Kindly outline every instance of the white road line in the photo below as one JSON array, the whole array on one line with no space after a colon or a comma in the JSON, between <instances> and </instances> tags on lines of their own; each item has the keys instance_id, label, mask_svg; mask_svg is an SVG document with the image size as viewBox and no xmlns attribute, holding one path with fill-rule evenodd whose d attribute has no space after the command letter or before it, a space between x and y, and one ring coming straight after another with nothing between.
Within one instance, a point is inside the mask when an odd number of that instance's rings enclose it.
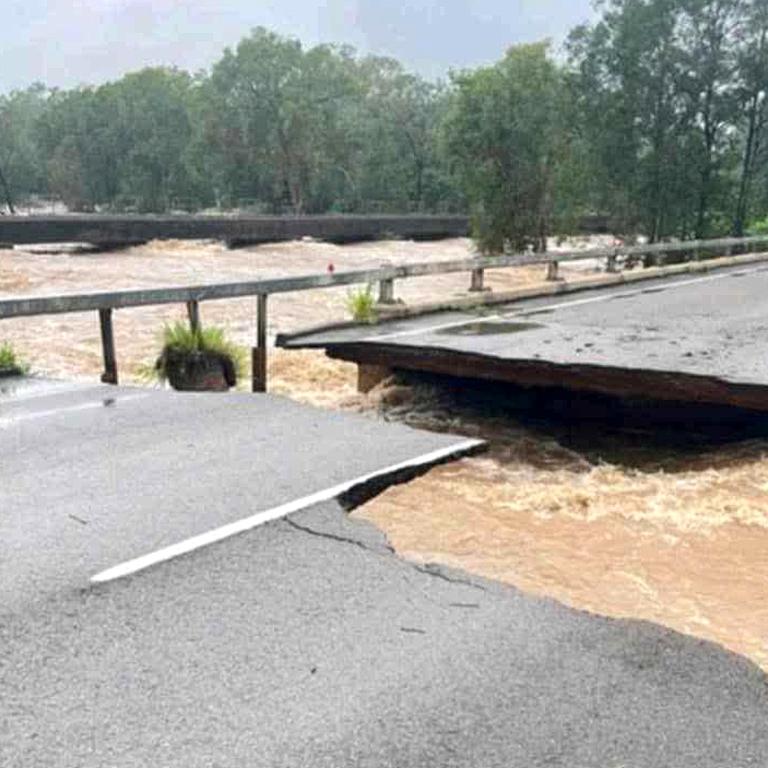
<instances>
[{"instance_id":1,"label":"white road line","mask_svg":"<svg viewBox=\"0 0 768 768\"><path fill-rule=\"evenodd\" d=\"M494 322L513 317L521 317L576 306L610 300L618 297L627 298L642 295L648 288L640 288L618 294L603 295L557 303L529 309L523 309L464 320L379 335L374 335L364 338L362 342L374 342L423 334L465 326L480 322ZM681 281L671 283L665 286L664 290L668 290L714 280L724 279L733 275L733 271ZM765 267L760 267L740 273L744 275L765 271ZM535 296L531 298L523 301L537 300ZM605 286L609 288L614 286Z\"/></svg>"},{"instance_id":2,"label":"white road line","mask_svg":"<svg viewBox=\"0 0 768 768\"><path fill-rule=\"evenodd\" d=\"M160 563L173 559L250 530L267 523L337 497L354 487L374 479L406 469L432 464L455 454L460 454L478 447L484 444L482 440L470 439L455 444L356 478L267 510L259 512L251 516L209 531L110 568L91 577L90 582L96 584L109 582L138 572Z\"/></svg>"},{"instance_id":3,"label":"white road line","mask_svg":"<svg viewBox=\"0 0 768 768\"><path fill-rule=\"evenodd\" d=\"M66 413L109 407L114 404L146 398L150 396L146 394L137 394L135 395L125 395L112 399L106 397L96 401L92 401L72 406L20 414L12 416L0 416L0 428L7 428L17 423L22 422L42 419Z\"/></svg>"}]
</instances>

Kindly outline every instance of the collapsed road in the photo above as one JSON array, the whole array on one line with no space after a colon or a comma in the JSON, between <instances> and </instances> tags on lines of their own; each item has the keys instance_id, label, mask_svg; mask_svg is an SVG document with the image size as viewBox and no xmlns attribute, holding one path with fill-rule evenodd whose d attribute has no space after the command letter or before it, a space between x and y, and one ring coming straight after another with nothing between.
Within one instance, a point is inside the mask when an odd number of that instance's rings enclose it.
<instances>
[{"instance_id":1,"label":"collapsed road","mask_svg":"<svg viewBox=\"0 0 768 768\"><path fill-rule=\"evenodd\" d=\"M377 529L345 514L358 496L451 457L483 448L477 441L426 433L372 419L320 412L269 396L176 394L115 388L24 386L0 399L0 764L14 768L33 765L96 766L413 766L679 766L763 766L768 749L768 685L760 669L716 646L643 622L606 620L455 571L400 560ZM233 535L215 537L176 551L174 545L223 529ZM258 515L277 508L287 514L261 519ZM155 551L169 556L140 561Z\"/></svg>"},{"instance_id":2,"label":"collapsed road","mask_svg":"<svg viewBox=\"0 0 768 768\"><path fill-rule=\"evenodd\" d=\"M237 393L218 398L142 389L90 386L42 385L34 380L0 388L0 510L0 603L6 610L53 594L64 587L83 586L91 577L114 572L125 575L215 542L325 500L363 492L367 486L385 485L450 458L482 449L482 441L438 435L314 410L277 397L255 398Z\"/></svg>"},{"instance_id":3,"label":"collapsed road","mask_svg":"<svg viewBox=\"0 0 768 768\"><path fill-rule=\"evenodd\" d=\"M286 348L324 348L329 356L359 364L361 389L366 390L394 370L408 370L508 382L529 387L559 387L620 397L733 406L761 411L768 410L768 315L763 301L768 289L768 265L760 264L717 269L705 275L668 276L636 284L591 289L564 295L527 299L493 308L437 313L370 326L294 334L277 339Z\"/></svg>"}]
</instances>

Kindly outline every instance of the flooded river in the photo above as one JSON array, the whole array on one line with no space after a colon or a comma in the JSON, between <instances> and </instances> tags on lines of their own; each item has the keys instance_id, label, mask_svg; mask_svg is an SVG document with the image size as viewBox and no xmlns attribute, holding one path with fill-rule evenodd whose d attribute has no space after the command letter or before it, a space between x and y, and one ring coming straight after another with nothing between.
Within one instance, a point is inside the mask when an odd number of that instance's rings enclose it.
<instances>
[{"instance_id":1,"label":"flooded river","mask_svg":"<svg viewBox=\"0 0 768 768\"><path fill-rule=\"evenodd\" d=\"M716 642L750 657L768 671L768 439L724 443L648 442L648 435L607 431L599 423L566 424L556 419L532 425L528 414L498 411L490 414L487 400L468 404L452 395L450 383L437 386L384 388L372 395L383 415L419 426L482 437L490 441L489 453L437 468L406 485L395 486L353 513L383 528L400 554L416 561L441 563L515 585L525 591L554 598L579 609L610 616L645 619Z\"/></svg>"},{"instance_id":2,"label":"flooded river","mask_svg":"<svg viewBox=\"0 0 768 768\"><path fill-rule=\"evenodd\" d=\"M650 442L644 430L616 433L592 423L568 424L555 417L533 422L525 409L501 407L496 393L477 398L465 398L454 383L388 382L365 397L355 394L355 367L326 359L320 351L273 352L270 359L271 390L322 407L350 409L431 429L484 437L491 443L489 453L440 467L407 484L392 488L353 513L380 526L404 557L456 566L599 614L646 619L722 644L768 667L768 441L759 438L725 443ZM0 251L0 296L169 285L316 272L332 265L337 269L463 257L471 251L467 240L436 243L381 242L341 247L316 243L291 243L232 251L213 243L155 243L117 253L77 256ZM11 340L35 370L57 375L95 379L101 367L98 322L93 313L7 321L0 324L0 340ZM140 365L152 361L163 322L184 316L180 307L120 311L115 318L118 359L123 381L131 381ZM346 289L274 297L270 301L270 332L286 331L345 316ZM203 304L203 321L224 325L236 341L249 345L254 337L254 301L241 300ZM397 285L398 295L408 301L464 294L466 274L408 281ZM490 273L488 282L499 290L543 281L541 267Z\"/></svg>"}]
</instances>

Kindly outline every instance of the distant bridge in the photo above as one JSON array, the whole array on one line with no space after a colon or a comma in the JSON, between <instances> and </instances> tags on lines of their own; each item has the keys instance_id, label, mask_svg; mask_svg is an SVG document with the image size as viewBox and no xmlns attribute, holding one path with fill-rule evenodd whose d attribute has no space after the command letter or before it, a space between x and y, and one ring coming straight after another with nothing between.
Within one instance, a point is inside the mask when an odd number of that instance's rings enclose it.
<instances>
[{"instance_id":1,"label":"distant bridge","mask_svg":"<svg viewBox=\"0 0 768 768\"><path fill-rule=\"evenodd\" d=\"M331 242L349 242L388 238L427 240L469 236L471 220L465 215L399 215L385 214L363 215L263 216L235 215L139 215L67 214L61 215L0 216L0 244L13 245L59 243L83 243L105 248L139 244L158 239L207 239L224 241L233 246L283 241L309 237ZM610 230L608 217L594 215L583 217L577 229L584 234L604 233Z\"/></svg>"},{"instance_id":2,"label":"distant bridge","mask_svg":"<svg viewBox=\"0 0 768 768\"><path fill-rule=\"evenodd\" d=\"M157 239L209 239L225 241L232 245L240 245L291 240L308 237L335 242L344 242L386 238L431 239L467 236L470 228L468 217L452 215L364 215L273 216L123 215L83 215L19 216L0 216L0 243L14 245L48 243L87 243L102 247L138 244Z\"/></svg>"}]
</instances>

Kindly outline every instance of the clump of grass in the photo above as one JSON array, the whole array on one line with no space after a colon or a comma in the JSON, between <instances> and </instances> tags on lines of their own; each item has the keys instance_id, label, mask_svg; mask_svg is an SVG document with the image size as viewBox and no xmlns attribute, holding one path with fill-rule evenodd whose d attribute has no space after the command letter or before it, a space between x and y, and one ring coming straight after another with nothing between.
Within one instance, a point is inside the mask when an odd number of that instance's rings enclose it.
<instances>
[{"instance_id":1,"label":"clump of grass","mask_svg":"<svg viewBox=\"0 0 768 768\"><path fill-rule=\"evenodd\" d=\"M155 378L164 383L168 378L168 369L176 360L198 356L214 356L230 362L238 377L244 377L246 370L246 351L226 338L224 329L213 326L193 329L184 323L178 322L172 325L165 325L162 336L162 351L153 367L142 367L139 374L143 378Z\"/></svg>"},{"instance_id":2,"label":"clump of grass","mask_svg":"<svg viewBox=\"0 0 768 768\"><path fill-rule=\"evenodd\" d=\"M9 342L3 342L0 346L0 376L22 375L28 371L28 366L20 360L17 354Z\"/></svg>"},{"instance_id":3,"label":"clump of grass","mask_svg":"<svg viewBox=\"0 0 768 768\"><path fill-rule=\"evenodd\" d=\"M358 322L371 324L375 323L377 319L376 306L376 301L372 287L369 283L365 288L351 290L347 296L347 308L354 320Z\"/></svg>"}]
</instances>

